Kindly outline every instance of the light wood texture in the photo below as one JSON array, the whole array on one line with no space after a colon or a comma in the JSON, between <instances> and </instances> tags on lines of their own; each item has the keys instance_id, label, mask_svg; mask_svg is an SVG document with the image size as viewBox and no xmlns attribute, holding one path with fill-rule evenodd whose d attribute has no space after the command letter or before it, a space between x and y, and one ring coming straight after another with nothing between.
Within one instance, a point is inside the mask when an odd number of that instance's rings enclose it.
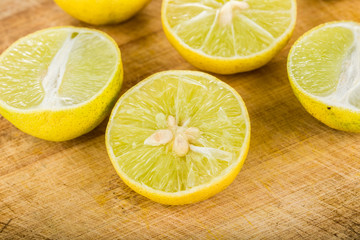
<instances>
[{"instance_id":1,"label":"light wood texture","mask_svg":"<svg viewBox=\"0 0 360 240\"><path fill-rule=\"evenodd\" d=\"M269 64L255 71L229 76L217 76L235 88L242 96L248 108L252 125L251 145L248 157L241 172L227 189L206 201L191 205L179 206L166 206L155 203L137 194L127 187L116 174L107 155L104 142L105 121L93 131L74 140L58 143L44 141L25 134L18 130L5 119L0 116L0 239L214 239L360 239L360 135L333 130L322 124L307 113L295 97L288 82L286 70L286 59L290 47L297 38L309 29L327 21L340 20L360 21L360 3L356 0L299 0L297 25L294 34L289 43ZM195 69L182 58L167 41L162 30L160 18L161 0L153 0L144 10L131 20L119 25L95 27L111 35L119 45L122 52L125 74L122 93L149 75L163 70L174 69ZM4 51L9 45L19 38L37 30L53 26L68 25L92 27L74 19L65 13L50 0L0 0L0 52Z\"/></svg>"}]
</instances>

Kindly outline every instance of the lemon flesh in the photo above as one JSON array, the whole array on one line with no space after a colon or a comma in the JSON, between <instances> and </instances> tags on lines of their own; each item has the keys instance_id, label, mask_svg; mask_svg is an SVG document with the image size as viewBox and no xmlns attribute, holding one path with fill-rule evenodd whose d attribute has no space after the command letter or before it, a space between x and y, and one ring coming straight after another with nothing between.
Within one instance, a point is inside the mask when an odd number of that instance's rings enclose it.
<instances>
[{"instance_id":1,"label":"lemon flesh","mask_svg":"<svg viewBox=\"0 0 360 240\"><path fill-rule=\"evenodd\" d=\"M151 1L149 0L87 0L55 0L58 6L62 8L66 12L75 18L84 22L95 25L113 24L125 21L133 16L147 5Z\"/></svg>"},{"instance_id":2,"label":"lemon flesh","mask_svg":"<svg viewBox=\"0 0 360 240\"><path fill-rule=\"evenodd\" d=\"M17 127L31 135L50 140L58 141L71 139L91 130L104 118L120 89L122 80L122 70L119 49L110 37L101 32L83 28L61 27L43 30L24 37L13 44L0 56L0 113Z\"/></svg>"},{"instance_id":3,"label":"lemon flesh","mask_svg":"<svg viewBox=\"0 0 360 240\"><path fill-rule=\"evenodd\" d=\"M246 108L241 98L234 89L208 74L192 71L169 71L156 74L139 83L123 95L116 105L111 115L106 134L106 142L109 155L115 168L122 179L133 189L143 195L155 201L166 204L185 204L203 200L222 190L232 182L239 171L245 159L249 145L250 133L250 123ZM194 141L190 141L190 147L186 155L180 156L174 150L174 138L180 132L189 128L198 129L200 133ZM174 119L176 127L172 130L174 137L163 144L156 146L147 145L147 139L156 131L168 129L168 119L171 115Z\"/></svg>"},{"instance_id":4,"label":"lemon flesh","mask_svg":"<svg viewBox=\"0 0 360 240\"><path fill-rule=\"evenodd\" d=\"M268 1L258 0L239 1L231 0L218 1L214 0L203 1L195 0L165 0L163 3L162 15L163 27L169 40L174 46L183 56L187 60L195 66L201 69L213 72L227 74L252 70L261 66L268 62L287 42L291 35L295 24L296 16L296 2L292 0L272 0Z\"/></svg>"},{"instance_id":5,"label":"lemon flesh","mask_svg":"<svg viewBox=\"0 0 360 240\"><path fill-rule=\"evenodd\" d=\"M333 128L343 130L356 132L360 132L360 42L360 24L352 22L334 22L321 25L305 34L294 45L289 53L288 62L288 71L290 82L299 100L310 113L324 123Z\"/></svg>"}]
</instances>

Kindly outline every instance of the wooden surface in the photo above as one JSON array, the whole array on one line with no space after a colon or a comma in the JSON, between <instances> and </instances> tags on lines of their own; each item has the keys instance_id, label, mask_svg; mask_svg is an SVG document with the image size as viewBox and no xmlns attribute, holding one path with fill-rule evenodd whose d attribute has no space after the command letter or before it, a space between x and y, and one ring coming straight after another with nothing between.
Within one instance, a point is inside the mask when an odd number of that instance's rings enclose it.
<instances>
[{"instance_id":1,"label":"wooden surface","mask_svg":"<svg viewBox=\"0 0 360 240\"><path fill-rule=\"evenodd\" d=\"M292 92L286 74L286 59L290 46L299 36L316 25L332 20L351 20L360 22L360 3L356 0L298 0L298 18L295 32L288 45L265 67L252 72L228 76L217 76L235 88L242 96L248 108L252 125L251 145L248 157L241 172L233 183L226 190L203 202L184 206L166 206L155 203L130 190L116 174L107 155L104 142L105 121L90 133L71 141L57 143L44 141L24 134L0 116L0 239L233 239L360 239L360 135L332 130L311 117L302 107ZM122 92L154 72L171 69L194 69L174 50L165 37L161 27L160 14L161 0L153 0L141 13L126 23L110 26L96 27L111 35L120 46L124 63L125 77ZM65 13L50 0L0 0L0 52L4 51L9 45L22 36L47 27L66 25L92 27L74 19Z\"/></svg>"}]
</instances>

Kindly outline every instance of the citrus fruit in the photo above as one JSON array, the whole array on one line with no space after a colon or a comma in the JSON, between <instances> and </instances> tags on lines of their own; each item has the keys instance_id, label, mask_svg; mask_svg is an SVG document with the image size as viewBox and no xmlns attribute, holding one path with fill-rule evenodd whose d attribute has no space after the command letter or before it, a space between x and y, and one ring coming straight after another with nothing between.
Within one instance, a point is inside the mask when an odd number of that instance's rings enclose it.
<instances>
[{"instance_id":1,"label":"citrus fruit","mask_svg":"<svg viewBox=\"0 0 360 240\"><path fill-rule=\"evenodd\" d=\"M206 199L222 190L232 182L242 167L248 151L250 138L250 123L246 107L243 101L236 91L226 84L211 75L195 71L174 71L158 72L139 83L125 93L119 100L112 111L106 132L106 146L113 165L119 175L127 185L137 192L159 203L172 205L192 203Z\"/></svg>"},{"instance_id":2,"label":"citrus fruit","mask_svg":"<svg viewBox=\"0 0 360 240\"><path fill-rule=\"evenodd\" d=\"M122 22L129 19L133 16L148 4L150 0L88 0L54 0L57 4L60 7L66 12L75 18L82 21L93 25L97 25L112 24Z\"/></svg>"},{"instance_id":3,"label":"citrus fruit","mask_svg":"<svg viewBox=\"0 0 360 240\"><path fill-rule=\"evenodd\" d=\"M352 22L331 22L319 26L304 34L292 47L288 57L288 64L287 68L290 82L294 92L297 97L307 111L316 118L325 124L336 129L354 132L360 132L360 40L360 24Z\"/></svg>"},{"instance_id":4,"label":"citrus fruit","mask_svg":"<svg viewBox=\"0 0 360 240\"><path fill-rule=\"evenodd\" d=\"M285 46L292 34L296 20L296 0L246 0L242 1L232 0L209 0L205 1L195 0L164 0L162 7L162 22L164 31L169 41L186 60L198 68L208 71L223 74L231 74L239 72L249 71L260 67L268 62Z\"/></svg>"},{"instance_id":5,"label":"citrus fruit","mask_svg":"<svg viewBox=\"0 0 360 240\"><path fill-rule=\"evenodd\" d=\"M71 139L90 131L100 123L110 111L117 98L121 87L123 73L120 52L118 46L109 36L102 32L85 28L63 27L58 27L39 31L22 38L9 47L0 57L0 114L21 130L29 134L47 140L60 141Z\"/></svg>"}]
</instances>

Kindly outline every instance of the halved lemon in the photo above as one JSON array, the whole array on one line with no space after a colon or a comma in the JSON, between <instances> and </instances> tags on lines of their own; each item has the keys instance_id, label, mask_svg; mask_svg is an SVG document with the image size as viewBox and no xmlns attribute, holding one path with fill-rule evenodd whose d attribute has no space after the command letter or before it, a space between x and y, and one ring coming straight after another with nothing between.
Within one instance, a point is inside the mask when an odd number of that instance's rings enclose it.
<instances>
[{"instance_id":1,"label":"halved lemon","mask_svg":"<svg viewBox=\"0 0 360 240\"><path fill-rule=\"evenodd\" d=\"M192 203L207 199L225 188L234 180L241 168L248 152L250 137L250 121L244 102L236 91L228 85L210 75L195 71L166 71L152 75L129 90L120 98L112 112L106 133L106 146L113 165L119 175L127 185L137 192L157 202L171 205Z\"/></svg>"},{"instance_id":2,"label":"halved lemon","mask_svg":"<svg viewBox=\"0 0 360 240\"><path fill-rule=\"evenodd\" d=\"M304 34L293 46L288 57L288 73L290 82L295 94L306 110L317 119L329 126L336 129L354 132L360 132L360 24L353 22L330 22L317 27Z\"/></svg>"},{"instance_id":3,"label":"halved lemon","mask_svg":"<svg viewBox=\"0 0 360 240\"><path fill-rule=\"evenodd\" d=\"M21 130L29 134L46 140L59 141L68 140L88 132L98 125L108 114L116 100L121 87L123 74L120 51L113 39L103 32L84 28L64 27L58 27L39 31L22 38L9 47L0 57L0 114Z\"/></svg>"},{"instance_id":4,"label":"halved lemon","mask_svg":"<svg viewBox=\"0 0 360 240\"><path fill-rule=\"evenodd\" d=\"M151 0L54 0L56 4L69 14L75 18L84 22L95 25L99 25L119 23L127 20L133 16L146 6Z\"/></svg>"},{"instance_id":5,"label":"halved lemon","mask_svg":"<svg viewBox=\"0 0 360 240\"><path fill-rule=\"evenodd\" d=\"M205 1L197 0L164 0L162 7L162 20L163 28L167 37L170 42L187 61L200 69L221 74L229 74L253 70L262 66L268 62L285 46L292 34L296 20L296 1L294 0L217 0L209 0Z\"/></svg>"}]
</instances>

